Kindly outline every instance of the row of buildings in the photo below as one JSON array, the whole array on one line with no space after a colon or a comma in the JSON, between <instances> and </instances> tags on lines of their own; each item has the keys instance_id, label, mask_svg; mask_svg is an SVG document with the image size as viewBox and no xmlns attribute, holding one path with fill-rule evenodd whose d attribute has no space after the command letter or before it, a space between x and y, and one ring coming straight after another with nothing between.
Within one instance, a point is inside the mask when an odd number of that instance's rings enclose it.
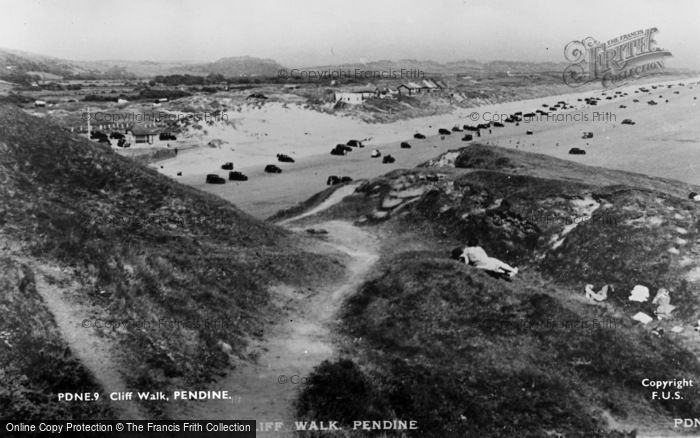
<instances>
[{"instance_id":1,"label":"row of buildings","mask_svg":"<svg viewBox=\"0 0 700 438\"><path fill-rule=\"evenodd\" d=\"M419 81L415 81L403 83L395 87L383 87L385 88L374 87L370 85L363 87L346 89L335 93L335 103L342 102L348 104L360 104L365 100L369 98L388 98L403 95L411 96L415 95L442 92L446 90L447 86L444 82L439 80L426 79Z\"/></svg>"}]
</instances>

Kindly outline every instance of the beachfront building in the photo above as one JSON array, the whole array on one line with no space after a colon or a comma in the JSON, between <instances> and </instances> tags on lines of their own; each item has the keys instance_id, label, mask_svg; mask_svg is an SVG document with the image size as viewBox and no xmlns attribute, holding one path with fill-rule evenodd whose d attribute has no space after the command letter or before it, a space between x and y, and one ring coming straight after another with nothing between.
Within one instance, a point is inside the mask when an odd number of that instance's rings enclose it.
<instances>
[{"instance_id":1,"label":"beachfront building","mask_svg":"<svg viewBox=\"0 0 700 438\"><path fill-rule=\"evenodd\" d=\"M342 102L348 104L362 104L364 100L374 97L378 97L378 90L376 89L363 88L363 89L348 90L344 91L335 92L335 103Z\"/></svg>"},{"instance_id":2,"label":"beachfront building","mask_svg":"<svg viewBox=\"0 0 700 438\"><path fill-rule=\"evenodd\" d=\"M385 87L383 88L378 90L378 97L383 99L388 98L392 98L396 96L399 92L396 87Z\"/></svg>"},{"instance_id":3,"label":"beachfront building","mask_svg":"<svg viewBox=\"0 0 700 438\"><path fill-rule=\"evenodd\" d=\"M135 127L131 129L131 133L133 137L133 143L137 144L141 143L145 143L152 144L156 136L160 135L160 129L156 128L140 127Z\"/></svg>"},{"instance_id":4,"label":"beachfront building","mask_svg":"<svg viewBox=\"0 0 700 438\"><path fill-rule=\"evenodd\" d=\"M426 79L422 81L422 82L425 92L431 93L441 91L441 88L434 81L429 79Z\"/></svg>"},{"instance_id":5,"label":"beachfront building","mask_svg":"<svg viewBox=\"0 0 700 438\"><path fill-rule=\"evenodd\" d=\"M447 87L444 82L431 79L425 79L418 82L409 82L401 84L397 88L399 94L406 95L414 95L426 93L435 93L444 91Z\"/></svg>"},{"instance_id":6,"label":"beachfront building","mask_svg":"<svg viewBox=\"0 0 700 438\"><path fill-rule=\"evenodd\" d=\"M400 95L413 95L420 94L423 88L422 86L414 82L410 82L399 85L397 89Z\"/></svg>"}]
</instances>

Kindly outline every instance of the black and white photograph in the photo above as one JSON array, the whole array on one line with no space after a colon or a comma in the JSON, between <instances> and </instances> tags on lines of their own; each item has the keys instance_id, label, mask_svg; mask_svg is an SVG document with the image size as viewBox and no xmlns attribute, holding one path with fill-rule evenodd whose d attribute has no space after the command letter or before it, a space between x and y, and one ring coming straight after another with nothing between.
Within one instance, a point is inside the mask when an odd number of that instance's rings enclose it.
<instances>
[{"instance_id":1,"label":"black and white photograph","mask_svg":"<svg viewBox=\"0 0 700 438\"><path fill-rule=\"evenodd\" d=\"M403 0L0 0L0 437L529 438L637 438L700 437L700 102L700 0L597 0Z\"/></svg>"}]
</instances>

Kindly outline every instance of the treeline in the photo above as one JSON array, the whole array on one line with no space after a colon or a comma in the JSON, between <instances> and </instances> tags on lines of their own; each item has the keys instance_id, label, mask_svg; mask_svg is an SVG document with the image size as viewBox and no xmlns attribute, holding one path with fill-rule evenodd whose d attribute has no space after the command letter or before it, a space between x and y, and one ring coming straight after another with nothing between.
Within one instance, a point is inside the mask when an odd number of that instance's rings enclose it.
<instances>
[{"instance_id":1,"label":"treeline","mask_svg":"<svg viewBox=\"0 0 700 438\"><path fill-rule=\"evenodd\" d=\"M33 83L40 81L41 77L37 75L29 74L21 72L11 72L7 73L0 74L0 79L9 82L25 86L29 86Z\"/></svg>"},{"instance_id":2,"label":"treeline","mask_svg":"<svg viewBox=\"0 0 700 438\"><path fill-rule=\"evenodd\" d=\"M169 86L177 86L181 85L192 86L202 86L222 83L227 82L226 78L222 75L218 74L211 74L207 76L198 76L186 74L175 74L173 75L158 75L154 77L154 79L149 82L152 85L161 84Z\"/></svg>"}]
</instances>

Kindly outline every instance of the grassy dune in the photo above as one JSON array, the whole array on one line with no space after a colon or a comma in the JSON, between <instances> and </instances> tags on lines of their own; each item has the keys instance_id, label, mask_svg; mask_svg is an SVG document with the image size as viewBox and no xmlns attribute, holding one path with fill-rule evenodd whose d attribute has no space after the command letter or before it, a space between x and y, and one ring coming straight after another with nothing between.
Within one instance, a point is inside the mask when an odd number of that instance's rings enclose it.
<instances>
[{"instance_id":1,"label":"grassy dune","mask_svg":"<svg viewBox=\"0 0 700 438\"><path fill-rule=\"evenodd\" d=\"M653 400L642 379L698 379L700 372L692 327L700 315L700 301L696 293L697 205L687 198L688 184L640 175L585 166L541 155L474 145L410 170L398 170L364 184L356 193L324 213L329 218L349 217L386 237L380 273L346 304L341 331L346 353L339 361L318 367L298 401L298 416L308 419L418 419L421 429L408 436L556 436L632 436L633 431L672 431L673 418L692 416L698 409L698 391L693 387L683 390L682 400ZM522 272L511 282L495 279L483 272L449 259L450 250L471 236L477 236L488 253L520 268ZM637 284L647 285L653 295L659 287L669 287L676 310L672 319L641 325L630 318L640 310L652 316L655 306L626 300L630 289ZM583 286L611 283L616 288L604 304L592 304L583 298ZM348 375L363 388L359 397L344 396L347 388L331 384ZM669 332L673 325L684 327L681 336ZM653 334L651 329L665 329L662 335Z\"/></svg>"},{"instance_id":2,"label":"grassy dune","mask_svg":"<svg viewBox=\"0 0 700 438\"><path fill-rule=\"evenodd\" d=\"M63 269L70 280L78 284L77 305L92 310L86 316L116 323L93 333L114 346L122 363L113 364L132 387L165 389L173 385L189 385L210 381L236 361L249 359L245 350L248 340L261 337L276 308L270 303L267 287L273 283L308 284L338 273L339 267L332 258L306 253L290 233L255 220L224 200L181 185L93 143L73 136L56 127L13 108L1 107L0 112L0 194L3 253L22 262L22 269L33 271L49 265ZM10 343L16 343L20 329L8 325ZM162 406L150 405L150 415L160 415ZM41 311L37 302L26 311ZM3 322L11 310L2 308ZM39 341L33 348L43 348Z\"/></svg>"},{"instance_id":3,"label":"grassy dune","mask_svg":"<svg viewBox=\"0 0 700 438\"><path fill-rule=\"evenodd\" d=\"M19 417L25 421L38 421L48 419L99 418L111 418L114 414L104 401L93 403L67 403L57 401L55 394L61 392L95 393L101 390L91 374L73 355L58 330L52 316L47 310L37 292L33 271L4 256L0 261L0 289L2 293L0 297L0 369L2 380L0 386L0 420L4 421Z\"/></svg>"}]
</instances>

